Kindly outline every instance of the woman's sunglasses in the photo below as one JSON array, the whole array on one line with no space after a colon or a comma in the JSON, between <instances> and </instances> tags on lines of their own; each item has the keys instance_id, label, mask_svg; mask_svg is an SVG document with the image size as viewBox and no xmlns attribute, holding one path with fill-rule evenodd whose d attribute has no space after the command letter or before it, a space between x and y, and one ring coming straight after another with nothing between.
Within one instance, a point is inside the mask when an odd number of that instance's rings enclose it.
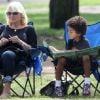
<instances>
[{"instance_id":1,"label":"woman's sunglasses","mask_svg":"<svg viewBox=\"0 0 100 100\"><path fill-rule=\"evenodd\" d=\"M18 15L20 13L16 12L8 12L6 13L9 17L9 15Z\"/></svg>"}]
</instances>

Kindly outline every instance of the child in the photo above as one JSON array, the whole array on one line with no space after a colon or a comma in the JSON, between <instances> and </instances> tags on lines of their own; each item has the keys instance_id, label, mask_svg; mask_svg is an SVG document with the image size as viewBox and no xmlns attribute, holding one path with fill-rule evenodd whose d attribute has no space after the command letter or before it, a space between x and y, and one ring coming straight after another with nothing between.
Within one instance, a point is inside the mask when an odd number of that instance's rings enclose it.
<instances>
[{"instance_id":1,"label":"child","mask_svg":"<svg viewBox=\"0 0 100 100\"><path fill-rule=\"evenodd\" d=\"M89 79L90 75L90 59L88 55L84 56L80 59L82 60L78 59L76 61L75 60L73 64L73 61L70 59L68 59L64 57L60 57L57 61L57 63L55 75L56 80L55 81L55 96L61 97L63 96L61 84L61 77L63 73L64 68L67 67L73 67L73 66L77 68L77 67L78 66L83 67L85 77L83 89L83 95L88 96L90 95L90 77ZM89 44L87 40L85 40L84 35L86 33L87 25L86 21L83 17L79 16L74 17L70 18L67 22L69 34L70 39L67 45L67 48L65 49L70 50L79 50L87 48L89 48ZM78 65L76 67L75 63L76 64Z\"/></svg>"}]
</instances>

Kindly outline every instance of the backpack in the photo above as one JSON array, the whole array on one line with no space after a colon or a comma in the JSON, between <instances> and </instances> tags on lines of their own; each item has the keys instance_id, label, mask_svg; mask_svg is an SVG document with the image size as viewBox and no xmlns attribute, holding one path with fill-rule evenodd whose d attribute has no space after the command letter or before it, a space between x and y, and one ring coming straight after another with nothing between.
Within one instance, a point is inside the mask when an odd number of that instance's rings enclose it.
<instances>
[{"instance_id":1,"label":"backpack","mask_svg":"<svg viewBox=\"0 0 100 100\"><path fill-rule=\"evenodd\" d=\"M41 87L40 93L41 95L50 96L50 97L54 96L54 95L55 81L52 81L50 82L45 86L42 88ZM68 95L78 95L79 93L78 89L75 90L75 88L71 83L71 81L65 81L67 82L63 81L62 82L62 89L64 90L62 90L65 97L68 93L68 92L70 89L69 90L70 85L72 85L72 89L73 89L71 93ZM73 92L73 90L74 90L74 91Z\"/></svg>"}]
</instances>

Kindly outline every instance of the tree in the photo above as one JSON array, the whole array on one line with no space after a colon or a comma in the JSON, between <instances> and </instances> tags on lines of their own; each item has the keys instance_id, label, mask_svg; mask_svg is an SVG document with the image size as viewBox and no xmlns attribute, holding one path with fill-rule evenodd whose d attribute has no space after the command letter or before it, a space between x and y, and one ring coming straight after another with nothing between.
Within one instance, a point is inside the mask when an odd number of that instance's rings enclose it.
<instances>
[{"instance_id":1,"label":"tree","mask_svg":"<svg viewBox=\"0 0 100 100\"><path fill-rule=\"evenodd\" d=\"M67 20L71 17L77 15L79 15L79 0L50 0L49 7L49 13L50 27L53 28L59 29L60 28L64 28L66 20Z\"/></svg>"}]
</instances>

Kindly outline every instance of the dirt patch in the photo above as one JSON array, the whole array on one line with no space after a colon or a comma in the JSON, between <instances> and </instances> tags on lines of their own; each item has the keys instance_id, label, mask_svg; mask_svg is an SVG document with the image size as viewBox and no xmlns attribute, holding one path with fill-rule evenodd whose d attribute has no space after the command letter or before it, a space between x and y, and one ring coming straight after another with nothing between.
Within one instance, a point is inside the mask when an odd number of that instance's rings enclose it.
<instances>
[{"instance_id":1,"label":"dirt patch","mask_svg":"<svg viewBox=\"0 0 100 100\"><path fill-rule=\"evenodd\" d=\"M63 36L38 36L38 45L42 45L43 41L45 40L48 44L52 42L59 41L63 40Z\"/></svg>"},{"instance_id":2,"label":"dirt patch","mask_svg":"<svg viewBox=\"0 0 100 100\"><path fill-rule=\"evenodd\" d=\"M55 67L52 62L52 60L53 59L49 58L44 62L43 70L42 73L49 74L54 74L55 72Z\"/></svg>"}]
</instances>

